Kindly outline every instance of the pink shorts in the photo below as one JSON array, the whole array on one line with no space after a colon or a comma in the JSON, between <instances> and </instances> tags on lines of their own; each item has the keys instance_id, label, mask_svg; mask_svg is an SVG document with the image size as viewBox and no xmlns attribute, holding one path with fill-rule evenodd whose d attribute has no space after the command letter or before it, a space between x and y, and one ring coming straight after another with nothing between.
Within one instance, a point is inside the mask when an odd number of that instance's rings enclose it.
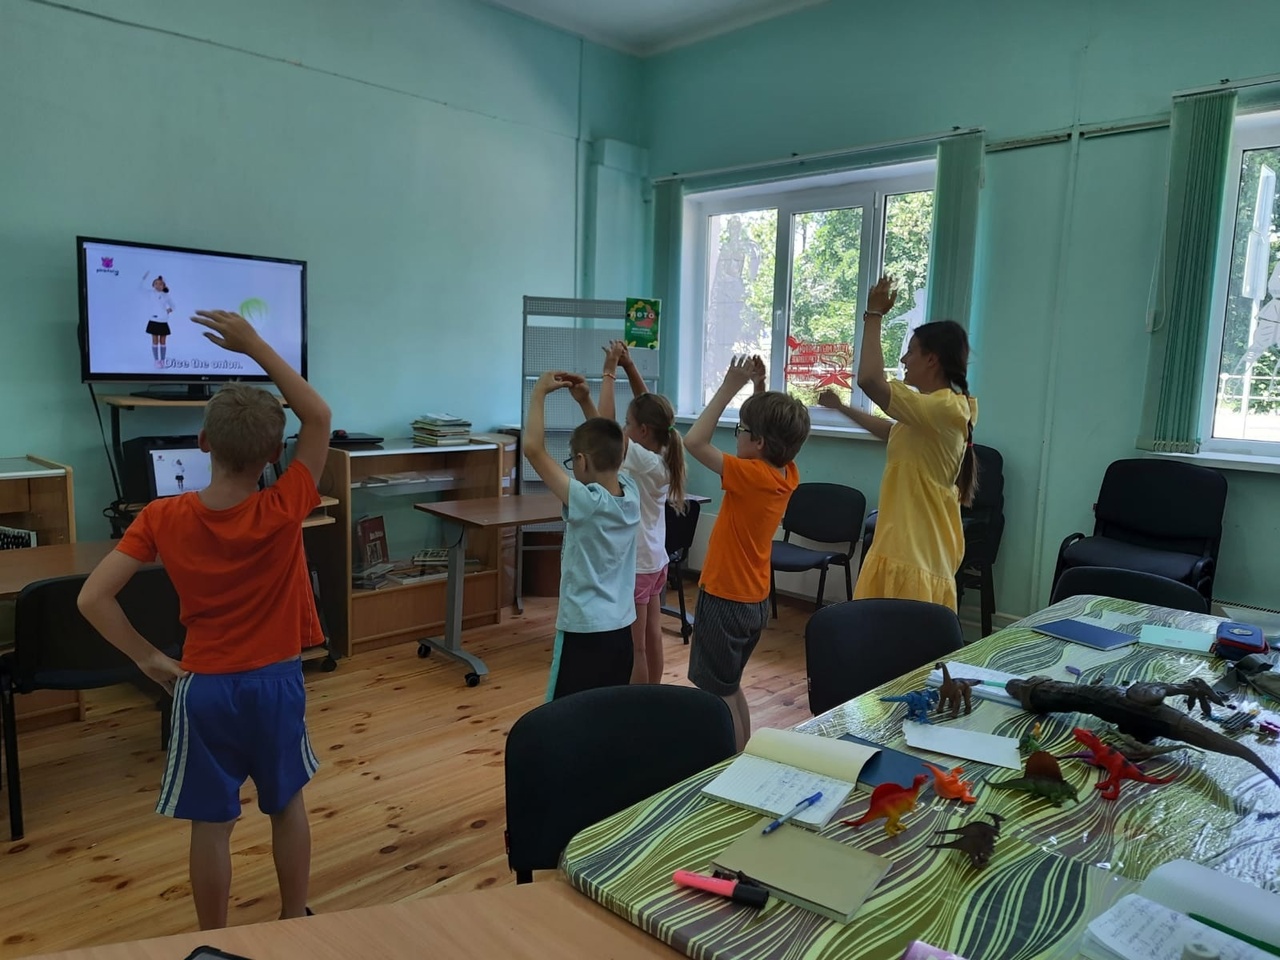
<instances>
[{"instance_id":1,"label":"pink shorts","mask_svg":"<svg viewBox=\"0 0 1280 960\"><path fill-rule=\"evenodd\" d=\"M667 567L665 566L660 570L653 573L638 573L635 578L634 601L637 606L647 605L653 597L662 595L664 591L667 577Z\"/></svg>"}]
</instances>

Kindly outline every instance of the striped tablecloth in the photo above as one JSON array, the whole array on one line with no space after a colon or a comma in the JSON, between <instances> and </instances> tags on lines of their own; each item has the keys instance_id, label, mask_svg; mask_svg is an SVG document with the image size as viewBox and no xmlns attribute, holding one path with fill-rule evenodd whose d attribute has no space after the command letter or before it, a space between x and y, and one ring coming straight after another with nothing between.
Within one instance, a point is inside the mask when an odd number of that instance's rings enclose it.
<instances>
[{"instance_id":1,"label":"striped tablecloth","mask_svg":"<svg viewBox=\"0 0 1280 960\"><path fill-rule=\"evenodd\" d=\"M838 819L858 817L867 807L867 791L858 789L823 834L891 859L892 868L852 922L842 925L773 898L761 912L736 906L723 899L676 888L670 878L676 869L710 870L711 860L759 817L700 794L723 764L579 833L565 850L562 866L575 888L690 957L709 960L874 960L899 957L909 942L918 939L947 948L971 960L1011 960L1076 956L1077 939L1087 923L1164 861L1187 857L1272 890L1280 889L1280 789L1242 760L1189 750L1149 761L1146 772L1178 779L1165 787L1126 782L1118 802L1097 797L1098 770L1077 760L1062 760L1063 774L1078 788L1082 803L1057 808L1023 792L989 790L981 781L1015 773L965 762L978 802L969 806L942 800L926 790L901 835L887 839L879 822L857 829L840 825ZM1218 619L1102 598L1072 598L965 648L951 658L1023 676L1039 674L1070 681L1067 664L1082 668L1085 683L1101 675L1108 681L1216 679L1225 667L1221 661L1138 645L1105 654L1036 634L1031 625L1102 610L1133 614L1150 623L1212 631ZM904 751L900 725L906 705L881 703L878 697L921 688L929 670L924 667L799 726L801 731L830 737L849 732ZM958 826L990 812L1006 817L991 863L979 871L959 851L926 849L936 830ZM970 728L1020 738L1037 718L999 704L976 700L972 715L955 722ZM1079 749L1070 734L1074 725L1101 726L1093 717L1058 714L1043 723L1042 742L1059 756ZM1280 768L1280 748L1245 738L1270 765Z\"/></svg>"}]
</instances>

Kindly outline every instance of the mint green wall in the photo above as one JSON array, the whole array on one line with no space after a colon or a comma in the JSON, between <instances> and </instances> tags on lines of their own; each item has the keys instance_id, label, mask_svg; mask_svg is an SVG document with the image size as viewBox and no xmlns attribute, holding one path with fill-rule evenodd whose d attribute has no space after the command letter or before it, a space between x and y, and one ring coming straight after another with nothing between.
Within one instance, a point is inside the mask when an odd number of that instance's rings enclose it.
<instances>
[{"instance_id":1,"label":"mint green wall","mask_svg":"<svg viewBox=\"0 0 1280 960\"><path fill-rule=\"evenodd\" d=\"M836 1L646 61L645 114L652 171L687 172L941 132L956 126L984 126L990 141L1020 137L1065 127L1164 113L1175 90L1275 72L1274 53L1259 38L1280 29L1280 7L1255 0L1144 0L1069 4L999 0L970 3L924 0L909 6ZM1006 457L1008 526L997 575L999 610L1021 615L1045 603L1059 540L1071 531L1092 529L1091 506L1107 462L1134 454L1147 345L1143 322L1163 216L1167 129L989 154L981 214L972 382L982 404L977 440L999 447ZM1274 606L1280 574L1280 477L1232 472L1218 597ZM800 457L805 477L851 482L876 499L884 451L873 444L814 437Z\"/></svg>"},{"instance_id":2,"label":"mint green wall","mask_svg":"<svg viewBox=\"0 0 1280 960\"><path fill-rule=\"evenodd\" d=\"M401 436L416 413L443 408L468 416L481 428L519 419L520 296L572 294L578 274L579 213L587 139L634 137L639 99L639 62L471 0L222 0L216 3L78 0L84 10L156 28L150 31L23 0L0 0L0 313L0 457L35 451L75 467L80 538L97 540L109 534L100 512L112 495L88 392L79 382L74 239L77 233L300 258L309 261L311 379L332 402L335 426ZM126 433L182 433L198 426L190 413L127 414Z\"/></svg>"}]
</instances>

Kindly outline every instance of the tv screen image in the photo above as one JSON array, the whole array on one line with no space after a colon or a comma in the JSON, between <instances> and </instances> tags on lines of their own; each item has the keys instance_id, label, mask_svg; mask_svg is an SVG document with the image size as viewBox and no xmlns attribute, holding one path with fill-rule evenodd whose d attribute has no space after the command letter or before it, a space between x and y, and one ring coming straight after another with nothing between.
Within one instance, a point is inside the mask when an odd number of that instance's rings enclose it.
<instances>
[{"instance_id":1,"label":"tv screen image","mask_svg":"<svg viewBox=\"0 0 1280 960\"><path fill-rule=\"evenodd\" d=\"M227 310L243 314L264 338L293 368L306 375L306 265L302 262L83 238L78 238L82 352L82 379L86 381L169 381L181 383L268 379L261 367L243 355L228 352L203 336L207 329L189 320L198 310Z\"/></svg>"},{"instance_id":2,"label":"tv screen image","mask_svg":"<svg viewBox=\"0 0 1280 960\"><path fill-rule=\"evenodd\" d=\"M155 448L150 450L154 497L158 498L176 496L186 492L194 492L204 489L211 481L211 468L210 455L196 448Z\"/></svg>"}]
</instances>

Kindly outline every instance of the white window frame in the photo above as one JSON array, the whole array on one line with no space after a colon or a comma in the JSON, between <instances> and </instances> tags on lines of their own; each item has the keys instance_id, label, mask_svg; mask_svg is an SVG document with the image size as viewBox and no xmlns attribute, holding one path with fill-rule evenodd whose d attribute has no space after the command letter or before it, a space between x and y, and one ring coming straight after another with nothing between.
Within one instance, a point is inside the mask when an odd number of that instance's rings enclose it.
<instances>
[{"instance_id":1,"label":"white window frame","mask_svg":"<svg viewBox=\"0 0 1280 960\"><path fill-rule=\"evenodd\" d=\"M1200 409L1201 452L1205 454L1222 454L1280 460L1280 442L1213 437L1213 427L1217 401L1217 387L1222 357L1227 305L1231 290L1231 265L1234 242L1235 223L1244 153L1252 150L1280 146L1280 111L1237 116L1234 124L1218 246Z\"/></svg>"},{"instance_id":2,"label":"white window frame","mask_svg":"<svg viewBox=\"0 0 1280 960\"><path fill-rule=\"evenodd\" d=\"M900 194L936 190L936 159L926 159L904 163L690 195L684 200L680 332L678 337L680 360L677 381L677 412L686 417L700 414L708 258L711 240L707 223L712 216L764 209L777 209L778 225L775 255L774 302L788 305L785 309L774 309L769 384L780 390L785 381L786 350L777 345L784 344L790 322L792 219L795 214L859 206L863 209L861 250L871 252L861 260L855 318L862 317L868 293L883 264L886 197ZM853 427L840 413L820 407L810 407L811 420L816 426ZM856 384L851 395L852 404L867 411L873 406ZM862 338L858 335L853 346L852 370L857 370ZM736 422L736 410L727 410L721 420Z\"/></svg>"}]
</instances>

